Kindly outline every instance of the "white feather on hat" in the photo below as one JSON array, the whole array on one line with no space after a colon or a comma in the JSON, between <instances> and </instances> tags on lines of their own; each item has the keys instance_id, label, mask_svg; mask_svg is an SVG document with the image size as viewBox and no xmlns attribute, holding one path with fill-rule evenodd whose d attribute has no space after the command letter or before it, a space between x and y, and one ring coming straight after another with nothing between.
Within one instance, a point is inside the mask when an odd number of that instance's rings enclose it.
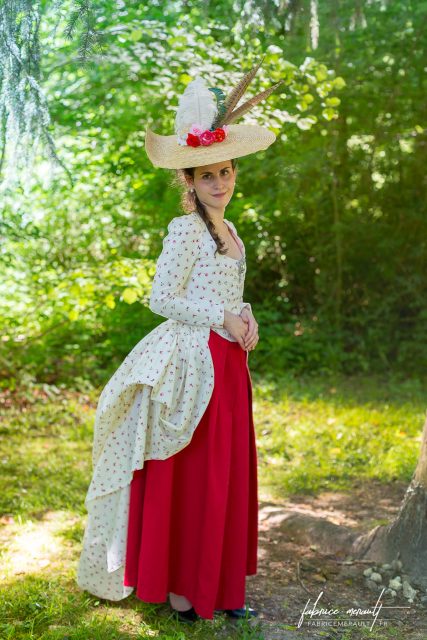
<instances>
[{"instance_id":1,"label":"white feather on hat","mask_svg":"<svg viewBox=\"0 0 427 640\"><path fill-rule=\"evenodd\" d=\"M195 80L191 81L187 86L184 92L179 99L179 104L175 120L175 132L182 140L182 144L186 145L186 137L193 124L203 130L210 129L214 120L218 113L217 101L214 94L209 88L205 80L198 75Z\"/></svg>"},{"instance_id":2,"label":"white feather on hat","mask_svg":"<svg viewBox=\"0 0 427 640\"><path fill-rule=\"evenodd\" d=\"M266 99L284 80L280 80L264 91L251 98L238 108L237 105L262 64L263 59L248 72L247 72L226 98L221 89L208 86L205 80L199 76L189 83L180 97L175 119L175 135L164 136L154 133L148 126L146 131L145 146L148 157L155 166L173 169L198 166L244 156L269 147L277 137L269 128L256 125L229 125L246 113L262 100Z\"/></svg>"}]
</instances>

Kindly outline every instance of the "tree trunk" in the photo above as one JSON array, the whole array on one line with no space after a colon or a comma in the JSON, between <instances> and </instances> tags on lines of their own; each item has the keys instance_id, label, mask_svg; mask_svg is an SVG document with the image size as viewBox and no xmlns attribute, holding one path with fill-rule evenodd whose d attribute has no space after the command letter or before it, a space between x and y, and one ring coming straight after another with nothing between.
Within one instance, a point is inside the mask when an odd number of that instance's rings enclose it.
<instances>
[{"instance_id":1,"label":"tree trunk","mask_svg":"<svg viewBox=\"0 0 427 640\"><path fill-rule=\"evenodd\" d=\"M394 559L399 558L403 564L403 571L410 576L423 589L427 588L427 418L424 425L420 456L415 473L403 499L398 515L392 523L386 526L378 526L368 533L357 538L353 544L351 552L353 557L365 559L383 563L390 562Z\"/></svg>"}]
</instances>

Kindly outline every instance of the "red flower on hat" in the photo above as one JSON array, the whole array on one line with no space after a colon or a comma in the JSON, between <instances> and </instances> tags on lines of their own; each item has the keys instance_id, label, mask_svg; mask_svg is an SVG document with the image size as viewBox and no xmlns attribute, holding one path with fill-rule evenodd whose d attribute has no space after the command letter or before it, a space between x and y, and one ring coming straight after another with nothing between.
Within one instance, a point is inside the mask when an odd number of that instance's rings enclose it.
<instances>
[{"instance_id":1,"label":"red flower on hat","mask_svg":"<svg viewBox=\"0 0 427 640\"><path fill-rule=\"evenodd\" d=\"M187 145L194 147L196 147L200 146L201 143L198 136L188 133L187 136L186 141Z\"/></svg>"},{"instance_id":2,"label":"red flower on hat","mask_svg":"<svg viewBox=\"0 0 427 640\"><path fill-rule=\"evenodd\" d=\"M194 147L197 147L201 145L208 146L216 142L221 142L228 136L228 125L213 130L209 129L203 131L195 125L192 125L190 130L194 133L188 132L186 139L180 139L179 143Z\"/></svg>"},{"instance_id":3,"label":"red flower on hat","mask_svg":"<svg viewBox=\"0 0 427 640\"><path fill-rule=\"evenodd\" d=\"M220 142L224 140L226 136L224 129L220 128L216 128L213 133L214 133L216 142Z\"/></svg>"},{"instance_id":4,"label":"red flower on hat","mask_svg":"<svg viewBox=\"0 0 427 640\"><path fill-rule=\"evenodd\" d=\"M213 132L209 130L204 130L199 136L200 141L202 145L206 146L211 145L214 141L215 143L215 136Z\"/></svg>"}]
</instances>

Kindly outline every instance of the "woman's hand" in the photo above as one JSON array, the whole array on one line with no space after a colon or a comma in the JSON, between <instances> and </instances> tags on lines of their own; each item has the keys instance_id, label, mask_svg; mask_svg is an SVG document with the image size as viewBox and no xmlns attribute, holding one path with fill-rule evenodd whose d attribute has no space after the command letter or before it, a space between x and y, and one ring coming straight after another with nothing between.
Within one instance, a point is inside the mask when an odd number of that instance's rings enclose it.
<instances>
[{"instance_id":1,"label":"woman's hand","mask_svg":"<svg viewBox=\"0 0 427 640\"><path fill-rule=\"evenodd\" d=\"M244 348L249 351L254 349L259 340L258 331L258 324L255 319L252 313L248 307L244 307L240 313L240 317L242 318L245 323L247 328L247 332L244 339Z\"/></svg>"},{"instance_id":2,"label":"woman's hand","mask_svg":"<svg viewBox=\"0 0 427 640\"><path fill-rule=\"evenodd\" d=\"M246 350L245 342L245 338L247 333L248 327L246 321L244 321L240 315L224 310L224 322L223 326L239 343L242 349Z\"/></svg>"}]
</instances>

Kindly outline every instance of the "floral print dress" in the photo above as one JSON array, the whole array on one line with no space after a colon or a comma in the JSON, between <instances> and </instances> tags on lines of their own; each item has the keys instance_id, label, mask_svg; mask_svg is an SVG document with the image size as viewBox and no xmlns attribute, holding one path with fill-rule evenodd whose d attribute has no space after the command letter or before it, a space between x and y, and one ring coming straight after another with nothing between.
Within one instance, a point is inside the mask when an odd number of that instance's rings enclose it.
<instances>
[{"instance_id":1,"label":"floral print dress","mask_svg":"<svg viewBox=\"0 0 427 640\"><path fill-rule=\"evenodd\" d=\"M85 502L88 515L77 572L77 582L80 587L101 598L119 600L126 597L133 591L133 587L124 585L124 580L131 482L135 471L142 469L146 460L165 460L183 450L191 441L195 431L205 413L214 390L214 368L209 343L212 330L230 342L237 342L223 326L225 309L238 314L249 303L243 302L244 281L246 270L244 247L232 222L224 219L242 248L243 257L240 261L215 252L216 244L197 212L172 218L158 259L150 297L150 310L168 319L138 342L103 388L96 411L92 455L93 471ZM245 356L247 368L248 352Z\"/></svg>"}]
</instances>

